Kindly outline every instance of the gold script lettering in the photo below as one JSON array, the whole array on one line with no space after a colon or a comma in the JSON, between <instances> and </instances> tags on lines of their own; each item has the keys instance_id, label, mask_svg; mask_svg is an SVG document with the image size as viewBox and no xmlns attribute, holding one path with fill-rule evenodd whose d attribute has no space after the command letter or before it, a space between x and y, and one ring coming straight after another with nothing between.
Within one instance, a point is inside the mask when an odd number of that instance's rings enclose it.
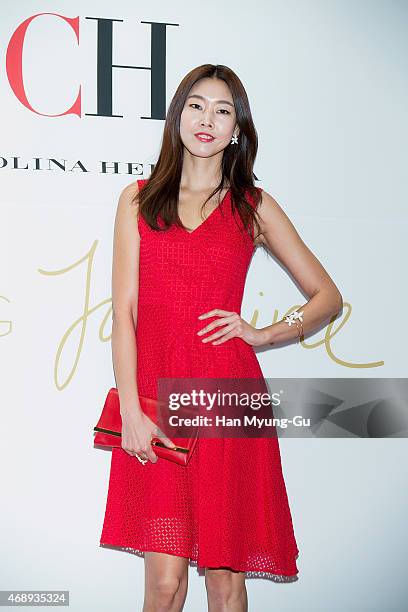
<instances>
[{"instance_id":1,"label":"gold script lettering","mask_svg":"<svg viewBox=\"0 0 408 612\"><path fill-rule=\"evenodd\" d=\"M0 326L1 324L0 333L0 337L2 337L6 336L10 334L12 330L12 321L10 320L0 320ZM2 328L3 324L8 324L8 329L3 333ZM4 296L0 295L0 299L4 300L9 303L10 303L10 300Z\"/></svg>"},{"instance_id":2,"label":"gold script lettering","mask_svg":"<svg viewBox=\"0 0 408 612\"><path fill-rule=\"evenodd\" d=\"M344 367L361 369L362 368L372 368L382 366L384 365L384 361L379 361L364 363L354 363L346 361L335 355L331 344L331 340L344 326L350 317L352 311L352 307L350 303L344 301L343 308L343 314L339 319L340 323L337 328L332 331L337 317L332 318L330 322L324 330L324 338L313 343L309 343L304 340L300 342L301 346L306 349L315 349L324 344L328 357L336 363ZM255 326L259 316L259 311L255 310L250 323L251 325ZM288 309L282 318L292 311L301 307L303 305L299 304ZM272 324L278 322L278 312L275 308Z\"/></svg>"},{"instance_id":3,"label":"gold script lettering","mask_svg":"<svg viewBox=\"0 0 408 612\"><path fill-rule=\"evenodd\" d=\"M78 365L81 352L85 339L88 317L107 304L110 305L100 323L98 335L101 342L108 342L112 337L104 334L105 327L112 312L112 298L106 298L91 308L89 303L90 299L91 275L95 252L99 241L95 240L89 251L82 257L69 266L58 270L50 271L37 269L42 275L53 276L65 274L85 263L86 269L84 302L82 314L74 321L63 335L57 349L54 367L54 380L57 388L61 390L65 388L71 380ZM334 328L337 317L333 318L324 330L324 337L316 342L307 342L303 339L300 343L304 349L315 349L323 345L330 359L341 366L351 368L372 368L384 365L384 361L378 361L363 363L352 363L335 355L332 345L331 340L345 325L351 316L352 308L351 303L343 302L343 313L338 326ZM73 365L65 381L60 384L58 372L62 354L69 338L79 325L80 327L80 336ZM259 317L259 310L255 309L250 324L255 326ZM279 313L275 308L272 323L278 322ZM8 335L11 331L11 321L0 321L9 324L9 330L0 336ZM286 314L297 308L301 308L301 303L288 309Z\"/></svg>"},{"instance_id":4,"label":"gold script lettering","mask_svg":"<svg viewBox=\"0 0 408 612\"><path fill-rule=\"evenodd\" d=\"M81 258L71 265L59 270L50 271L39 269L39 272L44 275L53 276L64 274L78 267L83 263L86 263L85 293L83 311L80 317L76 319L64 334L58 347L54 367L54 380L59 391L66 387L72 378L79 361L80 354L84 343L87 324L89 316L106 304L110 304L110 307L102 320L99 330L99 339L104 342L108 341L112 338L103 335L104 327L112 311L112 299L108 298L102 301L95 306L90 308L89 302L90 298L91 276L95 251L98 241L96 240L88 252ZM75 358L72 368L65 382L61 383L59 381L58 371L61 357L64 348L71 334L73 333L77 326L80 326L80 336Z\"/></svg>"}]
</instances>

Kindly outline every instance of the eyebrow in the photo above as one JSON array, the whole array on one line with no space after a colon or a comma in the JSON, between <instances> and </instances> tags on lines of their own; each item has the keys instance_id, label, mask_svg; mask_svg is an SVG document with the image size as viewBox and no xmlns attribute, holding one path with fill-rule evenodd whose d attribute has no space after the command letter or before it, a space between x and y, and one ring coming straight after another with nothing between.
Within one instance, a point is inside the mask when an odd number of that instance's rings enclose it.
<instances>
[{"instance_id":1,"label":"eyebrow","mask_svg":"<svg viewBox=\"0 0 408 612\"><path fill-rule=\"evenodd\" d=\"M226 100L217 100L216 103L220 103L229 105L234 108L234 106L230 101ZM187 97L189 98L186 99L194 98L192 97L198 98L205 101L205 98L202 96L197 94L193 94Z\"/></svg>"}]
</instances>

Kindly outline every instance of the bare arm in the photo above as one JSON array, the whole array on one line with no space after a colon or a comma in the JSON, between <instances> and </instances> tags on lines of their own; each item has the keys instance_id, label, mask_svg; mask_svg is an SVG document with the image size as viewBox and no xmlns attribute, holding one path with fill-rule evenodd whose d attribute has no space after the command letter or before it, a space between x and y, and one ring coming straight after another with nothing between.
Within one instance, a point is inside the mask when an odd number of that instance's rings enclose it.
<instances>
[{"instance_id":1,"label":"bare arm","mask_svg":"<svg viewBox=\"0 0 408 612\"><path fill-rule=\"evenodd\" d=\"M122 419L122 448L130 455L138 455L142 461L149 460L154 464L159 459L154 452L151 443L152 437L160 436L162 442L170 448L176 448L174 444L141 409L137 384L137 351L136 334L139 288L139 273L140 239L137 220L138 204L131 202L138 192L137 182L124 188L120 195L115 219L113 249L112 286L113 319L112 330L112 352L114 369L120 404L120 411Z\"/></svg>"},{"instance_id":2,"label":"bare arm","mask_svg":"<svg viewBox=\"0 0 408 612\"><path fill-rule=\"evenodd\" d=\"M343 305L342 295L333 281L320 262L304 243L290 220L274 198L263 190L262 195L262 201L258 209L262 235L260 241L270 250L292 275L309 298L308 302L299 309L303 311L303 331L305 335L339 312ZM280 321L262 329L265 344L285 341L297 337L297 329L295 325L290 326L285 322Z\"/></svg>"},{"instance_id":3,"label":"bare arm","mask_svg":"<svg viewBox=\"0 0 408 612\"><path fill-rule=\"evenodd\" d=\"M113 322L112 327L112 354L116 383L118 390L122 416L125 411L140 411L140 405L137 386L137 350L135 334L137 319L139 276L139 257L140 239L137 220L137 204L131 205L131 201L138 192L137 182L124 188L119 198L115 220L113 244L112 287Z\"/></svg>"}]
</instances>

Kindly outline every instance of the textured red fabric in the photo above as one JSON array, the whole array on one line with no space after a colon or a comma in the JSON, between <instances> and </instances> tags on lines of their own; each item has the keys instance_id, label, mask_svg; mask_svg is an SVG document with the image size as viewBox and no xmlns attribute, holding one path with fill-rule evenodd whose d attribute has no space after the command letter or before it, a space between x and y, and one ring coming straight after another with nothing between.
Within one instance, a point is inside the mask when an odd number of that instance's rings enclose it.
<instances>
[{"instance_id":1,"label":"textured red fabric","mask_svg":"<svg viewBox=\"0 0 408 612\"><path fill-rule=\"evenodd\" d=\"M298 572L296 561L298 553L282 470L278 438L200 438L188 466L181 466L163 459L143 465L120 448L113 449L105 514L100 545L119 548L143 556L144 551L156 551L189 558L191 564L201 567L225 567L246 572L247 577L262 577L280 581L296 580ZM141 238L138 313L136 330L138 391L142 395L157 398L157 380L162 377L262 378L262 372L252 346L238 337L218 345L203 343L196 332L217 317L199 320L198 315L216 308L240 313L246 275L254 249L251 237L243 230L239 216L233 214L229 190L222 202L198 228L191 232L174 225L166 232L154 232L140 215L138 225Z\"/></svg>"}]
</instances>

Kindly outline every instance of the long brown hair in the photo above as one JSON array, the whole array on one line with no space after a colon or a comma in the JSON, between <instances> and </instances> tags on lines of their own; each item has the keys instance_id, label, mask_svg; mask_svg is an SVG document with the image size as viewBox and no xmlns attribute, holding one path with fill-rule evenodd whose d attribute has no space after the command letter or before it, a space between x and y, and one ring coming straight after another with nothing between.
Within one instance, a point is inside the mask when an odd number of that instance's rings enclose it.
<instances>
[{"instance_id":1,"label":"long brown hair","mask_svg":"<svg viewBox=\"0 0 408 612\"><path fill-rule=\"evenodd\" d=\"M160 154L149 179L139 191L135 198L139 205L139 212L151 228L158 231L164 231L174 224L182 226L178 213L178 203L183 157L183 145L180 135L180 119L188 94L195 83L202 78L216 78L224 80L230 89L234 103L239 131L238 144L229 144L224 150L222 161L222 173L221 182L208 198L203 205L225 187L228 180L233 213L237 211L245 228L250 232L250 227L260 229L255 210L246 200L245 193L249 193L256 208L262 196L252 181L258 180L253 171L258 145L258 136L253 120L247 95L242 82L232 69L224 65L204 64L193 69L185 76L179 85L168 108L164 129ZM158 214L164 222L164 228L158 225Z\"/></svg>"}]
</instances>

